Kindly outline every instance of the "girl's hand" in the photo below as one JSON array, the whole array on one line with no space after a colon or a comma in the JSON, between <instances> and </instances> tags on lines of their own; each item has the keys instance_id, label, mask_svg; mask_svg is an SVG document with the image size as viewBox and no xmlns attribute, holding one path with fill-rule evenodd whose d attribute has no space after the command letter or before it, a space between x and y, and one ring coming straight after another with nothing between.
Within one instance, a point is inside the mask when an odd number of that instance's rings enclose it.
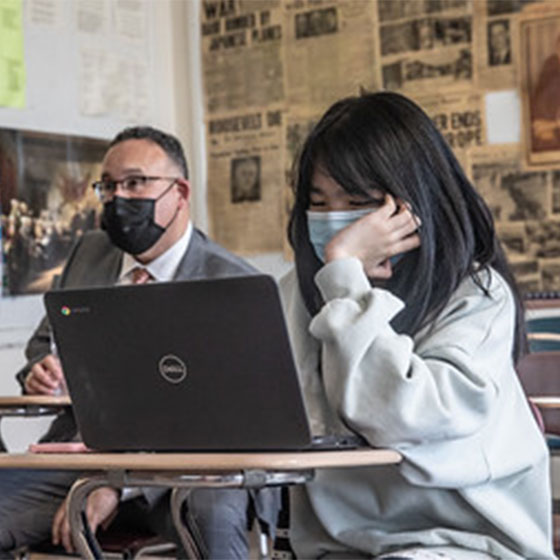
<instances>
[{"instance_id":1,"label":"girl's hand","mask_svg":"<svg viewBox=\"0 0 560 560\"><path fill-rule=\"evenodd\" d=\"M356 257L360 259L368 278L389 279L392 274L392 267L389 258L416 248L420 245L420 238L417 232L420 222L405 204L398 206L392 196L386 195L383 206L340 231L327 245L325 251L325 258L326 262L349 257Z\"/></svg>"}]
</instances>

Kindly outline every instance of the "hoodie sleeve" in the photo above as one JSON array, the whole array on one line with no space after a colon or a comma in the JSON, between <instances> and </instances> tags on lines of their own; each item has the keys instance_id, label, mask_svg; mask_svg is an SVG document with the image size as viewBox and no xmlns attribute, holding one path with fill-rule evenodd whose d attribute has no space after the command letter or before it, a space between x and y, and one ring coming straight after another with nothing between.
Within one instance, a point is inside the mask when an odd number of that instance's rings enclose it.
<instances>
[{"instance_id":1,"label":"hoodie sleeve","mask_svg":"<svg viewBox=\"0 0 560 560\"><path fill-rule=\"evenodd\" d=\"M384 289L371 287L358 259L343 259L326 264L316 276L316 282L326 303L311 322L310 331L322 344L322 376L329 404L346 424L365 437L373 445L403 449L423 443L466 437L476 432L487 420L491 408L497 396L501 373L512 371L511 361L514 321L514 311L511 294L499 276L493 273L488 297L470 280L464 282L445 309L429 328L412 338L395 332L389 323L404 307L403 302Z\"/></svg>"}]
</instances>

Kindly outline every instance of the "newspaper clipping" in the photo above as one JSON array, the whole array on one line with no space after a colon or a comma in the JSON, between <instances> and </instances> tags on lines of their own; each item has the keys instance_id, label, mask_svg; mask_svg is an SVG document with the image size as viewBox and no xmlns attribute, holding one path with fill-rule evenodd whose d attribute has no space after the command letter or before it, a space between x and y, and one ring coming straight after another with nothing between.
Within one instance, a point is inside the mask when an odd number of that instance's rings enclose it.
<instances>
[{"instance_id":1,"label":"newspaper clipping","mask_svg":"<svg viewBox=\"0 0 560 560\"><path fill-rule=\"evenodd\" d=\"M505 248L520 287L523 292L560 290L560 172L552 170L544 171L536 170L527 172L520 163L520 151L517 146L505 145L479 150L475 150L470 153L471 175L476 188L489 205L496 223L498 234Z\"/></svg>"},{"instance_id":2,"label":"newspaper clipping","mask_svg":"<svg viewBox=\"0 0 560 560\"><path fill-rule=\"evenodd\" d=\"M301 109L298 111L291 111L285 115L285 128L283 152L284 156L284 182L282 212L283 232L287 231L288 222L292 206L294 201L293 192L296 178L295 173L296 171L295 166L306 138L321 116L321 112L309 110ZM293 254L285 234L283 240L284 243L283 248L284 258L291 261Z\"/></svg>"},{"instance_id":3,"label":"newspaper clipping","mask_svg":"<svg viewBox=\"0 0 560 560\"><path fill-rule=\"evenodd\" d=\"M520 64L521 89L523 102L523 136L525 164L530 168L560 168L560 6L557 2L555 5L536 6L520 16L519 34L520 38L520 51L523 55Z\"/></svg>"},{"instance_id":4,"label":"newspaper clipping","mask_svg":"<svg viewBox=\"0 0 560 560\"><path fill-rule=\"evenodd\" d=\"M375 0L346 0L342 2L335 0L288 0L284 3L285 23L285 73L286 95L290 108L295 105L319 107L323 109L338 99L358 92L360 88L371 89L378 85L373 82L376 57L374 51L374 27Z\"/></svg>"},{"instance_id":5,"label":"newspaper clipping","mask_svg":"<svg viewBox=\"0 0 560 560\"><path fill-rule=\"evenodd\" d=\"M423 92L464 89L473 82L473 62L472 34L473 5L470 0L443 0L436 2L425 0L378 0L379 50L381 58L380 81L386 90L400 90L404 93L412 94Z\"/></svg>"},{"instance_id":6,"label":"newspaper clipping","mask_svg":"<svg viewBox=\"0 0 560 560\"><path fill-rule=\"evenodd\" d=\"M202 0L201 19L203 74L206 96L206 107L209 114L252 107L262 107L284 100L284 90L282 52L283 35L282 22L282 12L279 0L227 0Z\"/></svg>"},{"instance_id":7,"label":"newspaper clipping","mask_svg":"<svg viewBox=\"0 0 560 560\"><path fill-rule=\"evenodd\" d=\"M469 92L467 93L451 93L443 95L420 97L416 100L431 118L450 146L467 172L467 154L470 149L486 145L484 110L484 99L480 93Z\"/></svg>"},{"instance_id":8,"label":"newspaper clipping","mask_svg":"<svg viewBox=\"0 0 560 560\"><path fill-rule=\"evenodd\" d=\"M518 43L515 39L518 32L518 14L523 7L529 3L533 3L536 0L480 0L475 3L475 18L476 22L475 39L477 47L478 67L478 86L487 89L503 89L512 88L516 85L517 62L519 58Z\"/></svg>"},{"instance_id":9,"label":"newspaper clipping","mask_svg":"<svg viewBox=\"0 0 560 560\"><path fill-rule=\"evenodd\" d=\"M216 241L232 251L247 255L282 250L283 235L282 224L282 209L284 181L282 150L283 114L281 109L265 108L213 117L207 121L208 155L208 207L212 236Z\"/></svg>"}]
</instances>

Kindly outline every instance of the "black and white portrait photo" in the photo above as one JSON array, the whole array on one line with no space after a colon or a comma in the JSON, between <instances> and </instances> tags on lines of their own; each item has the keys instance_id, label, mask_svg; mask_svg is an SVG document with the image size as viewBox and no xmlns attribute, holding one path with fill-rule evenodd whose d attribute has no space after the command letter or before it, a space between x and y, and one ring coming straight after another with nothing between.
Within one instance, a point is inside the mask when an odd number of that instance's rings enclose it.
<instances>
[{"instance_id":1,"label":"black and white portrait photo","mask_svg":"<svg viewBox=\"0 0 560 560\"><path fill-rule=\"evenodd\" d=\"M231 203L251 202L261 200L261 179L260 175L261 167L261 163L260 156L251 156L232 159L231 164L230 186L231 188Z\"/></svg>"},{"instance_id":2,"label":"black and white portrait photo","mask_svg":"<svg viewBox=\"0 0 560 560\"><path fill-rule=\"evenodd\" d=\"M500 19L488 23L487 30L488 52L488 62L489 66L507 65L511 63L511 46L509 20L505 19Z\"/></svg>"}]
</instances>

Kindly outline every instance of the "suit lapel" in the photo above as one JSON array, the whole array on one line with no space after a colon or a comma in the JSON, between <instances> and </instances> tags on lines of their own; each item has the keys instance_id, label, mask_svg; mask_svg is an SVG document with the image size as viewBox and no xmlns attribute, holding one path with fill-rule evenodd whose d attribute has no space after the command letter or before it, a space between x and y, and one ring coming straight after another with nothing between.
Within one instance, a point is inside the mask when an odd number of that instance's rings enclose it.
<instances>
[{"instance_id":1,"label":"suit lapel","mask_svg":"<svg viewBox=\"0 0 560 560\"><path fill-rule=\"evenodd\" d=\"M114 247L111 248L103 257L99 264L95 266L91 272L90 279L92 286L105 286L117 284L122 264L123 254L121 250Z\"/></svg>"},{"instance_id":2,"label":"suit lapel","mask_svg":"<svg viewBox=\"0 0 560 560\"><path fill-rule=\"evenodd\" d=\"M200 264L202 260L204 249L204 236L195 228L193 228L192 235L188 246L174 276L174 280L184 280L197 277Z\"/></svg>"}]
</instances>

